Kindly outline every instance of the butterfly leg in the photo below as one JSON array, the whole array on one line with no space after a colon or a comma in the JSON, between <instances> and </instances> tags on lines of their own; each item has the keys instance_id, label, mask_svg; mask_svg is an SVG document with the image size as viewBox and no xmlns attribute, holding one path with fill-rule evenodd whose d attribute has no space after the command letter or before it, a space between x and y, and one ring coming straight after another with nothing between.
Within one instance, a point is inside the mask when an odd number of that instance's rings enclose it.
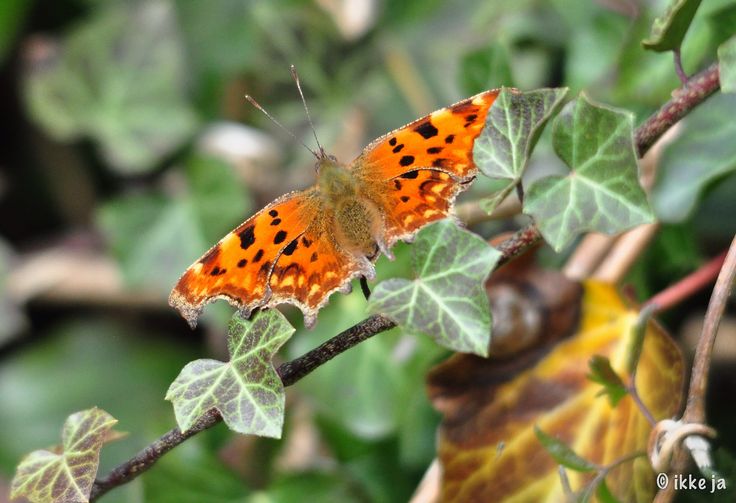
<instances>
[{"instance_id":1,"label":"butterfly leg","mask_svg":"<svg viewBox=\"0 0 736 503\"><path fill-rule=\"evenodd\" d=\"M369 286L367 282L367 278L365 276L361 276L360 279L360 284L362 292L366 300L369 300L371 293Z\"/></svg>"}]
</instances>

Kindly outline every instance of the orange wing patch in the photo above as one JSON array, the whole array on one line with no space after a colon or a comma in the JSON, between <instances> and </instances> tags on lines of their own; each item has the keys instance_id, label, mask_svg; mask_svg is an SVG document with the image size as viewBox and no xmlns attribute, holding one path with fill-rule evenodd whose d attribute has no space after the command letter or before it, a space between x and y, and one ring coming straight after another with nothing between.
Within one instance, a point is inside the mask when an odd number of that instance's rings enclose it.
<instances>
[{"instance_id":1,"label":"orange wing patch","mask_svg":"<svg viewBox=\"0 0 736 503\"><path fill-rule=\"evenodd\" d=\"M371 181L378 179L387 180L412 170L423 168L432 168L444 171L464 180L475 175L476 168L472 158L473 143L483 129L487 113L500 90L489 90L445 108L438 110L427 116L383 136L369 145L353 164L356 173Z\"/></svg>"},{"instance_id":2,"label":"orange wing patch","mask_svg":"<svg viewBox=\"0 0 736 503\"><path fill-rule=\"evenodd\" d=\"M196 326L197 318L206 303L222 298L246 313L267 303L271 293L268 287L272 269L282 253L297 235L302 234L317 216L320 206L314 190L290 193L274 201L227 235L185 271L170 295L169 304L176 308L192 327Z\"/></svg>"},{"instance_id":3,"label":"orange wing patch","mask_svg":"<svg viewBox=\"0 0 736 503\"><path fill-rule=\"evenodd\" d=\"M350 292L350 281L355 277L362 275L373 278L374 270L370 261L366 259L361 263L359 259L340 249L328 231L315 223L301 235L289 242L278 259L270 278L270 287L272 294L267 306L275 306L281 303L291 303L299 307L304 316L305 326L310 327L314 325L318 311L327 301L330 295L335 291Z\"/></svg>"},{"instance_id":4,"label":"orange wing patch","mask_svg":"<svg viewBox=\"0 0 736 503\"><path fill-rule=\"evenodd\" d=\"M463 184L446 172L430 169L423 169L409 172L394 178L386 182L388 188L384 192L383 206L387 210L384 216L385 238L389 246L398 240L410 238L419 228L431 222L445 218L448 214L457 193L463 188Z\"/></svg>"}]
</instances>

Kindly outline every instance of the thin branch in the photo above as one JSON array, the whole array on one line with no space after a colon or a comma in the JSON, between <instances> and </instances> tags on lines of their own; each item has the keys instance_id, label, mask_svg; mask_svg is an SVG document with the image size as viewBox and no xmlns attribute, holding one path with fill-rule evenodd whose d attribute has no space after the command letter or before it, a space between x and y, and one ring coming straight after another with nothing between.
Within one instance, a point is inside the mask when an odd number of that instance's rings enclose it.
<instances>
[{"instance_id":1,"label":"thin branch","mask_svg":"<svg viewBox=\"0 0 736 503\"><path fill-rule=\"evenodd\" d=\"M733 290L736 277L736 237L734 237L717 280L706 312L702 332L696 348L686 408L683 417L683 421L691 423L705 423L705 397L712 351L719 325L724 312L727 300Z\"/></svg>"},{"instance_id":2,"label":"thin branch","mask_svg":"<svg viewBox=\"0 0 736 503\"><path fill-rule=\"evenodd\" d=\"M635 135L636 145L641 157L664 132L718 89L719 84L717 63L693 77L688 83L675 93L673 98L638 128ZM371 337L395 326L393 322L382 316L374 315L339 334L317 348L297 359L280 366L277 371L285 387L293 384L330 359ZM192 436L219 423L221 419L217 411L209 411L194 428L183 434L177 427L171 430L145 448L137 455L115 468L106 477L95 480L89 501L94 501L114 487L124 484L150 468L164 454ZM502 254L497 266L503 265L543 239L535 224L530 224L496 246Z\"/></svg>"},{"instance_id":3,"label":"thin branch","mask_svg":"<svg viewBox=\"0 0 736 503\"><path fill-rule=\"evenodd\" d=\"M687 83L673 93L673 98L669 101L639 127L635 134L635 141L639 156L643 156L662 134L704 100L720 88L718 64L714 63L705 70L693 76Z\"/></svg>"}]
</instances>

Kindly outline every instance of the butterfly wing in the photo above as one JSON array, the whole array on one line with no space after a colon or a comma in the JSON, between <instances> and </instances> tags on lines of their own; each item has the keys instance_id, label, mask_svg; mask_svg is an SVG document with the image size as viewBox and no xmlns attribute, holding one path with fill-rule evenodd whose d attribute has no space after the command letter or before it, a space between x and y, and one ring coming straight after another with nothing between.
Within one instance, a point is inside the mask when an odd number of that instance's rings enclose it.
<instances>
[{"instance_id":1,"label":"butterfly wing","mask_svg":"<svg viewBox=\"0 0 736 503\"><path fill-rule=\"evenodd\" d=\"M279 258L295 237L303 233L315 219L319 212L320 204L316 191L312 190L295 192L283 196L264 208L227 235L185 271L170 294L169 303L179 311L192 327L196 326L197 318L205 305L214 300L223 298L246 313L267 303L271 295L269 279Z\"/></svg>"},{"instance_id":2,"label":"butterfly wing","mask_svg":"<svg viewBox=\"0 0 736 503\"><path fill-rule=\"evenodd\" d=\"M296 305L303 313L306 327L314 326L318 310L325 304L332 293L336 291L350 292L350 281L355 277L363 275L371 277L375 274L370 260L345 252L335 241L330 229L334 220L328 208L323 208L319 221L315 221L305 232L291 240L279 257L273 269L269 282L272 295L267 306L273 306L287 302Z\"/></svg>"},{"instance_id":3,"label":"butterfly wing","mask_svg":"<svg viewBox=\"0 0 736 503\"><path fill-rule=\"evenodd\" d=\"M385 239L388 246L400 239L408 239L421 227L429 223L446 217L457 194L464 189L474 178L477 170L472 157L474 141L481 133L489 110L500 90L489 90L440 110L389 133L371 143L352 164L356 176L360 177L365 188L365 196L373 200L384 212Z\"/></svg>"}]
</instances>

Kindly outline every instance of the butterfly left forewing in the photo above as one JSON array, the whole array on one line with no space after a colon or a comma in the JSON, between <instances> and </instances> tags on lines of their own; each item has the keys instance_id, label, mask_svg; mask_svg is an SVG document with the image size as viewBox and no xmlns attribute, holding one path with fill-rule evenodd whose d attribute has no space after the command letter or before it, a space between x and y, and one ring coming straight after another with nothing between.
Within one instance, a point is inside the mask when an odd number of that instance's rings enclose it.
<instances>
[{"instance_id":1,"label":"butterfly left forewing","mask_svg":"<svg viewBox=\"0 0 736 503\"><path fill-rule=\"evenodd\" d=\"M303 233L319 212L319 200L313 190L290 193L271 203L228 234L186 270L170 294L169 303L178 310L191 326L195 326L198 317L204 306L211 301L222 298L246 313L265 304L270 297L269 280L274 266L282 252L296 235Z\"/></svg>"}]
</instances>

